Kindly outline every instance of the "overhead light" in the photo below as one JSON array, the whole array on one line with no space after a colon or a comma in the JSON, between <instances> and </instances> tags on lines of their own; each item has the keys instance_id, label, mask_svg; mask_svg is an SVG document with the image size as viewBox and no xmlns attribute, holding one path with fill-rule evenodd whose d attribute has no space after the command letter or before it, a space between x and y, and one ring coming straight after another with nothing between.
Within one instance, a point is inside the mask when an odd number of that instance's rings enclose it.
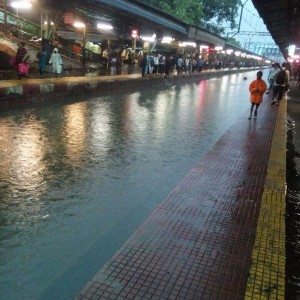
<instances>
[{"instance_id":1,"label":"overhead light","mask_svg":"<svg viewBox=\"0 0 300 300\"><path fill-rule=\"evenodd\" d=\"M145 41L152 42L156 41L155 40L155 38L151 36L141 36L141 39Z\"/></svg>"},{"instance_id":2,"label":"overhead light","mask_svg":"<svg viewBox=\"0 0 300 300\"><path fill-rule=\"evenodd\" d=\"M241 56L241 52L239 51L235 51L235 55L238 57Z\"/></svg>"},{"instance_id":3,"label":"overhead light","mask_svg":"<svg viewBox=\"0 0 300 300\"><path fill-rule=\"evenodd\" d=\"M295 54L296 46L297 45L290 45L288 48L288 54L289 56L293 56Z\"/></svg>"},{"instance_id":4,"label":"overhead light","mask_svg":"<svg viewBox=\"0 0 300 300\"><path fill-rule=\"evenodd\" d=\"M227 49L226 52L226 54L232 54L233 52L233 50L231 49Z\"/></svg>"},{"instance_id":5,"label":"overhead light","mask_svg":"<svg viewBox=\"0 0 300 300\"><path fill-rule=\"evenodd\" d=\"M53 26L54 24L54 22L52 21L50 21L50 25ZM44 21L44 25L48 25L48 22L46 21Z\"/></svg>"},{"instance_id":6,"label":"overhead light","mask_svg":"<svg viewBox=\"0 0 300 300\"><path fill-rule=\"evenodd\" d=\"M220 51L224 49L223 48L222 46L216 46L215 49L216 51Z\"/></svg>"},{"instance_id":7,"label":"overhead light","mask_svg":"<svg viewBox=\"0 0 300 300\"><path fill-rule=\"evenodd\" d=\"M76 28L81 29L86 27L86 26L83 22L77 21L73 23L73 26Z\"/></svg>"},{"instance_id":8,"label":"overhead light","mask_svg":"<svg viewBox=\"0 0 300 300\"><path fill-rule=\"evenodd\" d=\"M200 45L199 49L200 51L201 53L203 49L209 49L209 46L205 45Z\"/></svg>"},{"instance_id":9,"label":"overhead light","mask_svg":"<svg viewBox=\"0 0 300 300\"><path fill-rule=\"evenodd\" d=\"M156 34L155 33L151 36L141 36L141 38L142 40L150 42L154 42L156 38Z\"/></svg>"},{"instance_id":10,"label":"overhead light","mask_svg":"<svg viewBox=\"0 0 300 300\"><path fill-rule=\"evenodd\" d=\"M113 26L109 24L103 23L98 23L97 26L98 29L106 30L110 30L113 29Z\"/></svg>"},{"instance_id":11,"label":"overhead light","mask_svg":"<svg viewBox=\"0 0 300 300\"><path fill-rule=\"evenodd\" d=\"M32 3L28 2L30 1L27 1L23 0L25 1L19 0L21 1L14 1L11 3L11 7L15 8L19 9L17 8L26 9L30 9L32 7Z\"/></svg>"},{"instance_id":12,"label":"overhead light","mask_svg":"<svg viewBox=\"0 0 300 300\"><path fill-rule=\"evenodd\" d=\"M172 37L168 36L164 36L161 42L163 44L170 44L174 39Z\"/></svg>"},{"instance_id":13,"label":"overhead light","mask_svg":"<svg viewBox=\"0 0 300 300\"><path fill-rule=\"evenodd\" d=\"M179 42L179 47L185 47L189 46L192 47L196 47L196 43L194 42Z\"/></svg>"},{"instance_id":14,"label":"overhead light","mask_svg":"<svg viewBox=\"0 0 300 300\"><path fill-rule=\"evenodd\" d=\"M136 30L132 30L132 38L137 38L138 36L138 31Z\"/></svg>"}]
</instances>

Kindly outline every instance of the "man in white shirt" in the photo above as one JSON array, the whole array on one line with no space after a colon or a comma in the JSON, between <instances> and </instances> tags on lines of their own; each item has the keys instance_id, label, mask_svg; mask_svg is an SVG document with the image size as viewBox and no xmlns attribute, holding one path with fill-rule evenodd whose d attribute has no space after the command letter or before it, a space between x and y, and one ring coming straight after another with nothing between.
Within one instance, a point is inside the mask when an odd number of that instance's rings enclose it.
<instances>
[{"instance_id":1,"label":"man in white shirt","mask_svg":"<svg viewBox=\"0 0 300 300\"><path fill-rule=\"evenodd\" d=\"M269 87L266 93L266 94L270 94L268 93L273 90L275 80L276 76L277 73L279 69L279 65L278 63L274 63L272 66L272 68L270 69L268 77Z\"/></svg>"}]
</instances>

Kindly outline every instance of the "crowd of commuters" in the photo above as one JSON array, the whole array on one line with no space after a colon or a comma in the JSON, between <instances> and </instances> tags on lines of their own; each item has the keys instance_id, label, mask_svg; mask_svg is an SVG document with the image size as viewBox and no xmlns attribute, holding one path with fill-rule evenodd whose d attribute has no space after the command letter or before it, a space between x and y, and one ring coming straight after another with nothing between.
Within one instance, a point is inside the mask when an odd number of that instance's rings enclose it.
<instances>
[{"instance_id":1,"label":"crowd of commuters","mask_svg":"<svg viewBox=\"0 0 300 300\"><path fill-rule=\"evenodd\" d=\"M271 105L276 105L277 107L285 94L288 100L290 98L288 94L290 87L290 80L293 78L299 81L300 71L299 64L293 71L291 64L287 62L285 62L281 65L278 63L273 64L269 72L267 79L269 83L269 88L267 88L267 84L262 78L263 74L261 71L257 72L257 78L250 83L249 87L251 106L249 119L252 119L252 115L254 110L254 117L256 117L258 112L259 107L262 102L264 93L268 94L272 93L272 100Z\"/></svg>"},{"instance_id":2,"label":"crowd of commuters","mask_svg":"<svg viewBox=\"0 0 300 300\"><path fill-rule=\"evenodd\" d=\"M293 74L292 70L291 65L290 63L285 62L281 65L278 63L273 64L268 76L269 86L267 93L268 94L272 91L272 101L271 105L278 105L278 102L281 100L285 93L287 93L287 97L289 100L288 92L290 88L290 84L291 77Z\"/></svg>"},{"instance_id":3,"label":"crowd of commuters","mask_svg":"<svg viewBox=\"0 0 300 300\"><path fill-rule=\"evenodd\" d=\"M45 70L47 65L51 66L51 71L56 75L54 76L59 77L62 72L62 68L63 64L62 58L57 47L53 48L49 42L43 42L41 47L36 56L38 63L39 72L41 77L44 77ZM19 42L18 47L16 55L12 58L11 63L14 67L16 71L18 78L27 77L29 72L30 66L29 62L30 60L30 56L24 42Z\"/></svg>"},{"instance_id":4,"label":"crowd of commuters","mask_svg":"<svg viewBox=\"0 0 300 300\"><path fill-rule=\"evenodd\" d=\"M168 55L157 53L149 54L145 53L140 60L140 64L141 70L143 76L150 74L154 75L157 74L163 74L168 75L176 70L177 74L185 73L200 72L206 69L214 69L232 68L251 67L256 65L251 61L235 60L215 58L210 60L201 58L200 54L188 55Z\"/></svg>"},{"instance_id":5,"label":"crowd of commuters","mask_svg":"<svg viewBox=\"0 0 300 300\"><path fill-rule=\"evenodd\" d=\"M124 51L114 51L109 54L105 49L102 51L103 61L106 61L103 68L115 68L117 73L121 71L123 63L133 66L136 61L140 68L143 76L151 74L153 75L160 74L169 75L175 71L179 74L184 73L200 72L207 69L238 68L255 66L255 62L253 60L245 59L233 59L233 56L227 56L203 59L199 54L173 54L173 55L161 53L144 53L142 52L134 56L132 51L126 56L123 55ZM47 73L52 72L55 76L59 77L63 71L63 61L58 46L46 40L42 40L41 47L35 58L29 58L28 50L26 49L25 44L21 42L18 49L17 54L13 63L16 69L19 78L28 76L29 66L29 61L37 61L40 77L44 77L46 69Z\"/></svg>"}]
</instances>

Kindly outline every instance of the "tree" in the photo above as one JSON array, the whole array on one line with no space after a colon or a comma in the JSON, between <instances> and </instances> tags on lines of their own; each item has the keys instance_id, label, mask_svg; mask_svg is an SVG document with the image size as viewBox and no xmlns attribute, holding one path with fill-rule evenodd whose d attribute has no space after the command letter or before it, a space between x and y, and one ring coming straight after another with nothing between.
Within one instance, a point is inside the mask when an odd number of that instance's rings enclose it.
<instances>
[{"instance_id":1,"label":"tree","mask_svg":"<svg viewBox=\"0 0 300 300\"><path fill-rule=\"evenodd\" d=\"M234 46L241 47L242 47L239 41L238 41L234 38L232 37L227 39L227 43L228 43Z\"/></svg>"},{"instance_id":2,"label":"tree","mask_svg":"<svg viewBox=\"0 0 300 300\"><path fill-rule=\"evenodd\" d=\"M167 1L159 0L143 0L142 2L149 4L160 9L185 22L189 24L198 25L200 24L203 16L203 10L201 2L196 0L165 0Z\"/></svg>"},{"instance_id":3,"label":"tree","mask_svg":"<svg viewBox=\"0 0 300 300\"><path fill-rule=\"evenodd\" d=\"M219 23L225 22L229 22L232 29L236 27L235 18L237 14L240 2L240 0L173 0L142 0L143 3L149 4L160 9L185 22L194 25L206 28L208 28L212 25L207 23L213 20L217 21ZM221 33L224 27L220 26L220 31ZM213 31L217 33L219 31L213 28Z\"/></svg>"},{"instance_id":4,"label":"tree","mask_svg":"<svg viewBox=\"0 0 300 300\"><path fill-rule=\"evenodd\" d=\"M203 8L203 21L206 22L211 21L209 20L215 19L219 23L225 22L229 22L231 26L231 30L232 29L236 27L235 19L238 13L239 6L240 4L240 0L222 0L224 1L216 0L201 0L201 1Z\"/></svg>"}]
</instances>

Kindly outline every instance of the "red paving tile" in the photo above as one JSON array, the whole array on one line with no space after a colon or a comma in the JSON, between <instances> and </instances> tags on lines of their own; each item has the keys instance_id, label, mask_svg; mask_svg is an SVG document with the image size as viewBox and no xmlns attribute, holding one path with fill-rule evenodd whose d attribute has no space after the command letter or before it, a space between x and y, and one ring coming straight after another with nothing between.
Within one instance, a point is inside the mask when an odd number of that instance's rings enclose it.
<instances>
[{"instance_id":1,"label":"red paving tile","mask_svg":"<svg viewBox=\"0 0 300 300\"><path fill-rule=\"evenodd\" d=\"M257 120L248 120L246 114L228 131L223 136L203 159L195 165L181 182L136 231L111 260L105 265L79 294L78 299L243 299L245 293L261 198L275 122L278 108L268 106L268 99L265 103L261 106Z\"/></svg>"}]
</instances>

